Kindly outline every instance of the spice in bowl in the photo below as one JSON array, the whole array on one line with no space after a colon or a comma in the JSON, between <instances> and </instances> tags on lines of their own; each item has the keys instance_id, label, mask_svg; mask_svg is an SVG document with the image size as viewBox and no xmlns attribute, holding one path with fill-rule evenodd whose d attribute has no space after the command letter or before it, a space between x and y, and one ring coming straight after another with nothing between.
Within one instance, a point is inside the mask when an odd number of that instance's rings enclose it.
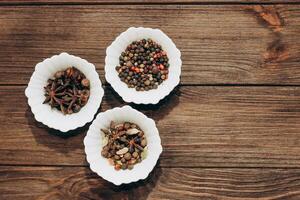
<instances>
[{"instance_id":1,"label":"spice in bowl","mask_svg":"<svg viewBox=\"0 0 300 200\"><path fill-rule=\"evenodd\" d=\"M109 129L100 129L104 133L105 143L106 143L103 148L101 154L103 157L107 158L110 164L113 165L115 170L123 169L124 170L129 169L129 170L133 169L134 165L140 162L145 158L146 154L147 141L143 131L136 124L128 122L120 123L117 124L112 121Z\"/></svg>"},{"instance_id":2,"label":"spice in bowl","mask_svg":"<svg viewBox=\"0 0 300 200\"><path fill-rule=\"evenodd\" d=\"M55 72L53 79L48 79L47 84L44 88L46 100L42 103L48 103L52 108L56 108L64 114L70 114L79 112L82 107L86 105L90 95L90 82L81 71L74 67L70 67L65 70Z\"/></svg>"},{"instance_id":3,"label":"spice in bowl","mask_svg":"<svg viewBox=\"0 0 300 200\"><path fill-rule=\"evenodd\" d=\"M119 58L119 65L115 68L121 80L126 83L129 88L135 88L136 91L147 91L152 89L156 89L162 82L168 78L169 69L168 57L166 51L163 50L161 45L158 44L151 39L144 39L132 42L131 44L127 46L126 51L122 52Z\"/></svg>"}]
</instances>

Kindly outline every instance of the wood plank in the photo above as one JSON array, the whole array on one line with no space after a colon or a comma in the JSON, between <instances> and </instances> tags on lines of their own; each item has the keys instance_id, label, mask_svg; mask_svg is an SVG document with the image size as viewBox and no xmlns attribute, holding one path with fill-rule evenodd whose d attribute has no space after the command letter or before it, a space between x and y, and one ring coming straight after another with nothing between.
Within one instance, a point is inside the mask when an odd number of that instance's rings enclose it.
<instances>
[{"instance_id":1,"label":"wood plank","mask_svg":"<svg viewBox=\"0 0 300 200\"><path fill-rule=\"evenodd\" d=\"M300 1L298 0L0 0L0 4L11 5L17 4L24 5L41 5L45 4L49 5L54 4L89 4L87 5L94 4L113 4L117 3L128 4L188 4L209 3L218 3L222 4L235 3L256 3L260 4L265 3L299 3Z\"/></svg>"},{"instance_id":2,"label":"wood plank","mask_svg":"<svg viewBox=\"0 0 300 200\"><path fill-rule=\"evenodd\" d=\"M191 200L195 199L261 199L300 199L300 169L191 169L181 168L173 169L156 167L146 180L124 186L117 187L99 177L87 168L77 167L0 167L0 198L8 200L41 199L145 199L170 199L175 200L187 199Z\"/></svg>"},{"instance_id":3,"label":"wood plank","mask_svg":"<svg viewBox=\"0 0 300 200\"><path fill-rule=\"evenodd\" d=\"M220 87L182 86L157 106L133 106L156 121L161 137L164 150L160 161L162 167L299 167L300 161L300 140L299 136L300 130L300 112L299 108L300 102L300 87ZM35 121L24 96L24 87L2 86L0 90L0 96L5 97L0 99L0 161L2 165L8 164L19 165L64 165L87 166L82 142L88 126L70 133L74 137L62 138L56 136L59 132L48 129ZM101 107L101 111L125 104L109 87L106 87L104 100Z\"/></svg>"},{"instance_id":4,"label":"wood plank","mask_svg":"<svg viewBox=\"0 0 300 200\"><path fill-rule=\"evenodd\" d=\"M104 80L103 67L106 47L112 42L117 35L131 26L157 27L161 29L172 38L182 53L183 66L181 84L257 84L294 85L300 84L300 70L299 66L300 56L300 5L269 5L265 6L253 5L232 5L222 6L212 5L208 6L204 5L187 6L179 5L170 5L162 7L158 5L133 5L129 6L123 5L96 5L92 6L34 6L0 7L0 84L27 84L34 68L35 64L52 55L65 51L82 57L95 64L102 80Z\"/></svg>"}]
</instances>

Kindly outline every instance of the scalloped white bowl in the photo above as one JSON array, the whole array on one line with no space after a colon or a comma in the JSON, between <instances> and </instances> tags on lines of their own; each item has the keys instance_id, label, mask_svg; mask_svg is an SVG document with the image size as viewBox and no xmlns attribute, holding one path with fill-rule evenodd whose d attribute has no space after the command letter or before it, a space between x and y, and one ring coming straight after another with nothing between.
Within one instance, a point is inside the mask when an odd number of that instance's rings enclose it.
<instances>
[{"instance_id":1,"label":"scalloped white bowl","mask_svg":"<svg viewBox=\"0 0 300 200\"><path fill-rule=\"evenodd\" d=\"M146 116L140 112L128 106L123 107L118 107L99 114L97 116L90 127L84 140L85 151L87 158L87 160L90 165L91 170L95 172L100 176L108 181L112 182L116 185L126 184L140 180L146 178L153 169L157 162L162 151L161 141L159 135L158 129L157 129L154 121ZM140 163L136 164L132 170L122 170L116 171L113 166L109 164L107 159L101 156L101 151L103 147L103 139L104 135L99 129L108 129L111 121L117 122L123 122L127 121L129 122L136 123L144 132L147 139L147 155L145 159Z\"/></svg>"},{"instance_id":2,"label":"scalloped white bowl","mask_svg":"<svg viewBox=\"0 0 300 200\"><path fill-rule=\"evenodd\" d=\"M128 102L132 102L138 104L156 104L162 99L166 96L178 85L180 81L181 67L182 63L181 58L181 54L171 39L159 29L155 29L139 27L140 28L131 27L124 32L119 35L106 50L105 67L105 78L111 85L118 94L122 97L124 101ZM167 55L169 59L169 72L168 79L164 81L159 85L157 89L153 89L148 91L137 91L133 88L129 88L125 83L121 81L115 68L119 63L119 57L129 44L134 41L144 39L150 38L162 46L163 50L167 52Z\"/></svg>"},{"instance_id":3,"label":"scalloped white bowl","mask_svg":"<svg viewBox=\"0 0 300 200\"><path fill-rule=\"evenodd\" d=\"M29 82L28 86L25 91L25 95L27 96L29 106L30 106L36 120L52 128L65 132L84 126L87 123L93 120L94 116L98 109L102 100L104 93L101 82L97 73L94 65L88 62L84 59L65 53L60 53L62 54L52 56L39 63L35 66L35 70L32 75ZM54 73L60 70L63 70L71 66L75 67L85 74L86 78L90 80L90 95L89 99L87 103L78 113L74 113L69 115L65 115L61 112L56 109L51 109L50 105L42 103L45 99L44 92L44 86L46 86L48 78L53 78Z\"/></svg>"}]
</instances>

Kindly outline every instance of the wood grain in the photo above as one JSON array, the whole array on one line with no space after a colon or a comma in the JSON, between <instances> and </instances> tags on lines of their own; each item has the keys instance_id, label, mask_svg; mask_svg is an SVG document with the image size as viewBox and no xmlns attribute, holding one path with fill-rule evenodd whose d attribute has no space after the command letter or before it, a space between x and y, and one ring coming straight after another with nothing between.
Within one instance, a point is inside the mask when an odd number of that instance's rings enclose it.
<instances>
[{"instance_id":1,"label":"wood grain","mask_svg":"<svg viewBox=\"0 0 300 200\"><path fill-rule=\"evenodd\" d=\"M104 80L104 67L105 50L117 36L131 26L139 26L159 28L171 37L182 53L183 64L182 69L181 84L239 84L296 85L300 84L300 70L299 66L300 50L300 5L232 5L222 6L212 5L208 6L202 5L187 6L181 5L167 5L163 7L159 5L133 5L129 6L123 5L94 5L92 6L19 6L15 7L5 6L0 8L0 84L27 84L36 64L46 58L64 51L80 56L95 64L102 80Z\"/></svg>"},{"instance_id":2,"label":"wood grain","mask_svg":"<svg viewBox=\"0 0 300 200\"><path fill-rule=\"evenodd\" d=\"M15 200L38 199L42 200L63 199L79 199L83 200L88 199L130 199L134 200L141 199L168 199L177 200L187 199L191 200L195 199L261 199L300 199L300 169L189 169L181 168L173 169L156 167L147 179L143 181L125 186L117 187L99 177L87 168L77 167L0 167L0 199Z\"/></svg>"},{"instance_id":3,"label":"wood grain","mask_svg":"<svg viewBox=\"0 0 300 200\"><path fill-rule=\"evenodd\" d=\"M300 87L217 87L181 86L161 103L155 106L133 106L156 121L161 137L164 150L161 159L161 167L299 167L300 161L300 141L299 134L300 126L299 122L300 118ZM70 133L74 137L64 138L56 136L62 133L47 128L35 121L24 96L24 87L8 86L1 86L0 91L0 96L6 98L0 98L0 122L0 163L3 165L7 164L24 165L63 165L86 166L85 156L82 142L88 126ZM107 86L101 108L101 112L124 104L122 100Z\"/></svg>"},{"instance_id":4,"label":"wood grain","mask_svg":"<svg viewBox=\"0 0 300 200\"><path fill-rule=\"evenodd\" d=\"M259 3L257 4L266 3L299 3L300 1L298 0L0 0L0 6L1 4L10 5L16 5L14 4L23 5L46 5L59 4L64 5L83 4L87 5L94 4L149 4L183 4L212 3L218 3L222 4L235 3Z\"/></svg>"}]
</instances>

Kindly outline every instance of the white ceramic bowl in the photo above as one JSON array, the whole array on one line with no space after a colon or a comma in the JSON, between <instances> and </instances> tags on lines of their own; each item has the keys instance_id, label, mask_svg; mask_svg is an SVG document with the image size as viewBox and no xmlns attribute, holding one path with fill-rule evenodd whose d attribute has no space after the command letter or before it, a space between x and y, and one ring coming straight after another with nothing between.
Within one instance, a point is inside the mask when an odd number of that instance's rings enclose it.
<instances>
[{"instance_id":1,"label":"white ceramic bowl","mask_svg":"<svg viewBox=\"0 0 300 200\"><path fill-rule=\"evenodd\" d=\"M120 108L118 107L99 114L97 116L90 127L85 138L84 139L85 151L87 158L87 160L90 165L91 170L95 172L100 176L105 179L117 185L126 184L137 181L141 179L145 179L149 174L152 170L156 164L159 157L162 151L161 141L154 121L146 116L140 112L134 109L129 106L125 106ZM111 121L117 122L123 122L127 121L132 123L136 123L144 132L147 139L147 154L145 159L140 163L136 164L132 170L122 170L116 171L113 166L111 166L106 158L102 157L101 152L104 144L103 143L104 134L99 129L108 129Z\"/></svg>"},{"instance_id":2,"label":"white ceramic bowl","mask_svg":"<svg viewBox=\"0 0 300 200\"><path fill-rule=\"evenodd\" d=\"M41 62L36 65L35 70L30 79L28 86L25 91L25 93L28 98L28 103L33 113L36 120L43 123L49 127L65 132L78 128L93 120L94 116L98 109L102 100L104 93L99 77L95 69L95 66L84 59L65 53L61 53L50 58L48 58ZM88 101L86 105L77 113L66 115L56 109L51 109L50 105L42 103L45 99L44 92L44 86L46 86L48 78L53 78L54 73L60 70L63 70L71 66L73 66L80 70L90 81L90 96Z\"/></svg>"},{"instance_id":3,"label":"white ceramic bowl","mask_svg":"<svg viewBox=\"0 0 300 200\"><path fill-rule=\"evenodd\" d=\"M156 104L162 99L166 96L178 85L180 81L181 67L182 63L181 58L181 54L171 39L159 29L144 28L142 27L136 28L132 27L127 30L119 35L106 50L105 67L105 78L111 85L118 94L122 97L124 101L128 102L132 102L138 104ZM114 68L119 65L119 57L129 44L133 41L150 38L162 46L163 50L167 52L167 55L169 59L169 72L168 79L158 86L158 88L147 91L137 91L133 88L128 88L127 83L122 82L118 76L118 72Z\"/></svg>"}]
</instances>

